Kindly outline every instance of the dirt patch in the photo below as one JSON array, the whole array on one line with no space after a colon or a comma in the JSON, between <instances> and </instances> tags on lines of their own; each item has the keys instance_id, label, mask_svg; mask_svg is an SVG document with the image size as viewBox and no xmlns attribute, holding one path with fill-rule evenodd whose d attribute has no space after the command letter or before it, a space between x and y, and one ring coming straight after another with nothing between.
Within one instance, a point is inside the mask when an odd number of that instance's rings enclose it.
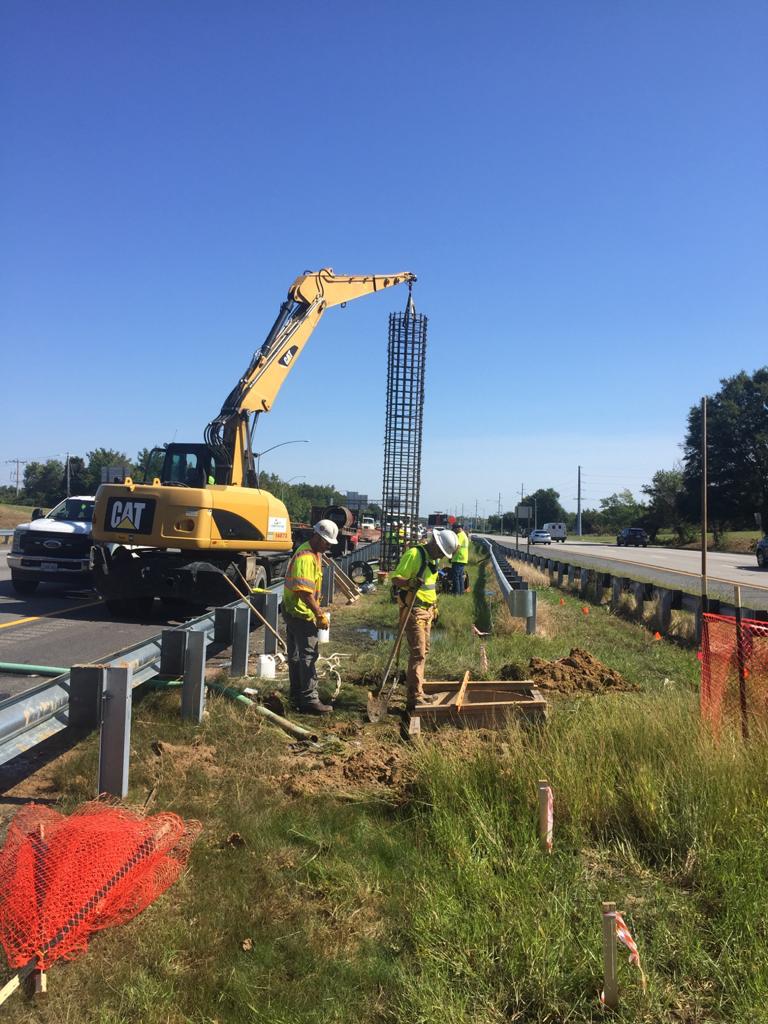
<instances>
[{"instance_id":1,"label":"dirt patch","mask_svg":"<svg viewBox=\"0 0 768 1024\"><path fill-rule=\"evenodd\" d=\"M186 775L193 770L201 770L211 777L216 777L222 774L222 768L216 764L216 747L195 742L190 745L178 745L169 743L165 741L156 741L152 746L153 752L162 759L163 766L168 767L177 773Z\"/></svg>"},{"instance_id":2,"label":"dirt patch","mask_svg":"<svg viewBox=\"0 0 768 1024\"><path fill-rule=\"evenodd\" d=\"M638 691L640 687L624 678L621 674L607 666L585 650L574 647L567 657L552 661L534 657L530 661L525 677L530 679L541 689L571 694L583 692L596 694L623 691ZM520 666L512 664L503 667L499 674L501 678L520 679Z\"/></svg>"}]
</instances>

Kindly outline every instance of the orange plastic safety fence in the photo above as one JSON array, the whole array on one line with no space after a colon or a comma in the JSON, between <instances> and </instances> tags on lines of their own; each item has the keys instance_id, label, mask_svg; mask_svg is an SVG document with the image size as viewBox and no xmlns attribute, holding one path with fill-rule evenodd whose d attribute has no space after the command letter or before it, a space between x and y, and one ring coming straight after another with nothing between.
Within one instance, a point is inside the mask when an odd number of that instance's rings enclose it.
<instances>
[{"instance_id":1,"label":"orange plastic safety fence","mask_svg":"<svg viewBox=\"0 0 768 1024\"><path fill-rule=\"evenodd\" d=\"M201 830L200 822L184 821L172 812L146 817L125 808L98 802L87 803L68 817L48 807L30 804L19 810L12 821L0 857L0 938L11 968L22 968L35 958L40 969L46 969L59 958L71 959L86 951L90 936L97 930L123 923L142 911L178 878L186 863L192 843Z\"/></svg>"},{"instance_id":2,"label":"orange plastic safety fence","mask_svg":"<svg viewBox=\"0 0 768 1024\"><path fill-rule=\"evenodd\" d=\"M702 667L700 701L702 717L718 729L728 722L740 727L746 735L752 722L768 728L768 623L744 618L740 624L734 617L705 613L702 618Z\"/></svg>"}]
</instances>

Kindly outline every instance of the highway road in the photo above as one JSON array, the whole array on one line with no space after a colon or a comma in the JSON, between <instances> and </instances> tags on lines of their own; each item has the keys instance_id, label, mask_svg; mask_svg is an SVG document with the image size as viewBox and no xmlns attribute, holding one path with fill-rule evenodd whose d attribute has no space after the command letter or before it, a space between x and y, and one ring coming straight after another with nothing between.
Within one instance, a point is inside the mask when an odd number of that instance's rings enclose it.
<instances>
[{"instance_id":1,"label":"highway road","mask_svg":"<svg viewBox=\"0 0 768 1024\"><path fill-rule=\"evenodd\" d=\"M95 592L88 590L71 591L57 586L42 583L33 597L21 597L13 591L7 562L8 544L0 547L0 662L69 667L73 664L99 661L143 639L157 634L160 630L174 622L162 614L162 605L155 601L156 615L142 622L124 622L114 621ZM40 676L18 675L1 672L0 677L0 699L41 682Z\"/></svg>"},{"instance_id":2,"label":"highway road","mask_svg":"<svg viewBox=\"0 0 768 1024\"><path fill-rule=\"evenodd\" d=\"M658 574L658 581L666 586L676 586L690 592L698 592L701 566L701 551L673 549L664 547L630 548L590 543L583 539L572 538L564 542L547 545L531 545L531 551L549 558L566 561L570 558L583 565L627 563L627 568L640 568L646 572L637 579ZM717 596L731 601L735 584L742 586L742 603L747 607L768 608L768 571L758 569L754 554L736 554L709 551L707 557L707 572L710 583L709 592L711 596ZM508 546L515 547L515 537L493 535L493 539ZM682 574L675 583L672 573ZM520 546L524 547L525 541L520 539Z\"/></svg>"}]
</instances>

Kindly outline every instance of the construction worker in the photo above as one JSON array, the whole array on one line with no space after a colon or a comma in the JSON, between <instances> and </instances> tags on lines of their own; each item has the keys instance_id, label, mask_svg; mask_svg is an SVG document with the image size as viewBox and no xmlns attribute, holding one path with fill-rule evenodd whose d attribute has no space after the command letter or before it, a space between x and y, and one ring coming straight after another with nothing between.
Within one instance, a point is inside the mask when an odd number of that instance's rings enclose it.
<instances>
[{"instance_id":1,"label":"construction worker","mask_svg":"<svg viewBox=\"0 0 768 1024\"><path fill-rule=\"evenodd\" d=\"M333 707L320 702L317 686L316 664L318 656L318 629L328 629L329 621L319 604L322 580L322 554L338 542L338 527L333 521L325 519L315 524L313 536L298 547L291 557L286 572L283 599L283 613L286 624L287 648L291 701L298 712L310 714L327 714L333 712Z\"/></svg>"},{"instance_id":2,"label":"construction worker","mask_svg":"<svg viewBox=\"0 0 768 1024\"><path fill-rule=\"evenodd\" d=\"M439 558L444 557L451 558L457 549L457 537L450 529L436 529L431 536L423 542L407 549L403 554L393 573L392 582L397 591L401 626L407 615L405 633L410 651L407 674L407 709L412 710L419 703L429 703L423 689L425 664L430 647L431 628L435 618L437 597L436 586Z\"/></svg>"},{"instance_id":3,"label":"construction worker","mask_svg":"<svg viewBox=\"0 0 768 1024\"><path fill-rule=\"evenodd\" d=\"M462 524L457 522L452 526L457 539L458 546L451 560L452 574L452 591L454 596L464 595L465 589L465 575L469 557L469 539Z\"/></svg>"}]
</instances>

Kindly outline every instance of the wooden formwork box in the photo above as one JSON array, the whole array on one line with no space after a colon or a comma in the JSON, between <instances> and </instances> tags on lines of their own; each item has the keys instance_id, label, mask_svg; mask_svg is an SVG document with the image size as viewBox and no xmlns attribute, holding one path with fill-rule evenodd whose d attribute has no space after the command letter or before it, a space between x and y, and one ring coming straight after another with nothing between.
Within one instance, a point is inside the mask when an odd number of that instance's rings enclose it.
<instances>
[{"instance_id":1,"label":"wooden formwork box","mask_svg":"<svg viewBox=\"0 0 768 1024\"><path fill-rule=\"evenodd\" d=\"M542 722L547 716L547 702L532 681L509 681L503 680L471 681L465 677L464 681L440 681L424 682L424 692L434 697L434 703L417 705L410 716L409 733L413 734L423 729L432 729L447 725L462 728L497 728L503 726L511 715L521 716L533 722Z\"/></svg>"}]
</instances>

